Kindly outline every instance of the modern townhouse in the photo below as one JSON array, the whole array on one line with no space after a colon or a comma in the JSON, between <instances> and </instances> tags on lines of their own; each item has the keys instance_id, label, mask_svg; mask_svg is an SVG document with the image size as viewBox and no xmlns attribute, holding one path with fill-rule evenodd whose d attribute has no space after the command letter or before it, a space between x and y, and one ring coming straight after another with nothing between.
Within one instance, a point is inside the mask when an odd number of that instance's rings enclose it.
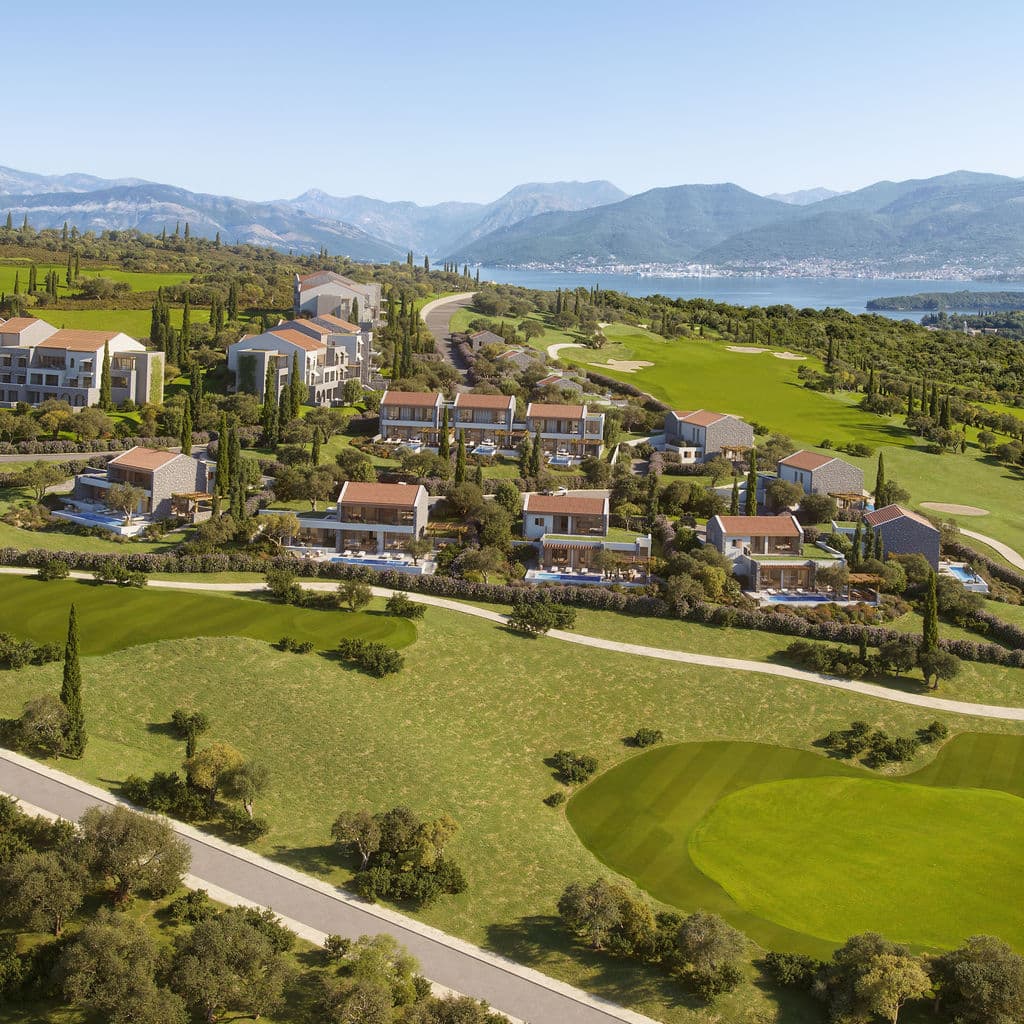
<instances>
[{"instance_id":1,"label":"modern townhouse","mask_svg":"<svg viewBox=\"0 0 1024 1024\"><path fill-rule=\"evenodd\" d=\"M831 495L849 500L863 495L864 475L861 469L837 457L821 454L808 450L800 450L778 461L777 470L779 478L797 484L808 494Z\"/></svg>"},{"instance_id":2,"label":"modern townhouse","mask_svg":"<svg viewBox=\"0 0 1024 1024\"><path fill-rule=\"evenodd\" d=\"M366 386L370 383L373 371L372 328L368 323L362 326L350 323L330 314L310 319L302 318L289 322L289 326L324 342L329 350L336 350L338 360L342 366L345 380L356 378Z\"/></svg>"},{"instance_id":3,"label":"modern townhouse","mask_svg":"<svg viewBox=\"0 0 1024 1024\"><path fill-rule=\"evenodd\" d=\"M379 412L380 436L383 441L398 441L413 447L438 448L444 399L440 393L422 392L408 392L388 390L382 396Z\"/></svg>"},{"instance_id":4,"label":"modern townhouse","mask_svg":"<svg viewBox=\"0 0 1024 1024\"><path fill-rule=\"evenodd\" d=\"M669 411L665 418L665 448L678 454L681 463L700 463L719 456L732 460L741 458L753 446L754 438L753 428L738 416L704 410L690 411Z\"/></svg>"},{"instance_id":5,"label":"modern townhouse","mask_svg":"<svg viewBox=\"0 0 1024 1024\"><path fill-rule=\"evenodd\" d=\"M527 578L538 583L556 578L592 577L582 582L603 582L607 572L646 575L651 551L651 536L610 526L609 497L594 495L546 495L531 492L525 496L523 514L523 537L533 543L538 552L539 571L531 571Z\"/></svg>"},{"instance_id":6,"label":"modern townhouse","mask_svg":"<svg viewBox=\"0 0 1024 1024\"><path fill-rule=\"evenodd\" d=\"M104 353L109 356L111 399L116 405L130 399L138 404L163 401L163 353L147 351L144 345L121 332L59 329L36 317L17 317L0 324L0 404L12 406L21 401L36 405L49 399L62 400L77 408L98 404L103 385Z\"/></svg>"},{"instance_id":7,"label":"modern townhouse","mask_svg":"<svg viewBox=\"0 0 1024 1024\"><path fill-rule=\"evenodd\" d=\"M479 454L493 454L497 451L513 449L516 445L515 424L516 401L514 396L458 393L452 407L451 424L455 433L455 439L463 438L468 450L483 449Z\"/></svg>"},{"instance_id":8,"label":"modern townhouse","mask_svg":"<svg viewBox=\"0 0 1024 1024\"><path fill-rule=\"evenodd\" d=\"M884 554L922 554L934 569L938 569L941 544L941 533L926 517L895 504L864 514L863 520L873 535L880 535Z\"/></svg>"},{"instance_id":9,"label":"modern townhouse","mask_svg":"<svg viewBox=\"0 0 1024 1024\"><path fill-rule=\"evenodd\" d=\"M319 271L305 275L295 274L293 288L293 311L295 317L305 316L313 318L325 315L335 316L349 322L379 324L382 310L381 286L377 283L360 283L331 271Z\"/></svg>"},{"instance_id":10,"label":"modern townhouse","mask_svg":"<svg viewBox=\"0 0 1024 1024\"><path fill-rule=\"evenodd\" d=\"M525 429L533 438L539 433L541 446L545 456L555 465L570 465L589 456L600 457L603 451L604 413L591 412L585 404L556 404L531 402L526 410Z\"/></svg>"}]
</instances>

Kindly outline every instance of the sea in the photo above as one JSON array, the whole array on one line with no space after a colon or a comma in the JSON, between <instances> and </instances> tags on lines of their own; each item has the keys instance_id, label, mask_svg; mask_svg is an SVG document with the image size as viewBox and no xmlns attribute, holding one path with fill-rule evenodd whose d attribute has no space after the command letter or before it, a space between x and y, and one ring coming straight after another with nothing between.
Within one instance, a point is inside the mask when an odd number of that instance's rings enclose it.
<instances>
[{"instance_id":1,"label":"sea","mask_svg":"<svg viewBox=\"0 0 1024 1024\"><path fill-rule=\"evenodd\" d=\"M1024 291L1024 281L975 281L892 278L787 277L775 276L741 277L663 277L618 273L582 273L481 267L479 279L541 290L569 289L598 286L636 296L659 294L672 298L704 298L719 302L744 306L788 304L798 308L842 308L856 314L867 312L866 305L869 299L926 292L973 291ZM925 312L874 311L889 318L920 320ZM974 314L976 308L955 311Z\"/></svg>"}]
</instances>

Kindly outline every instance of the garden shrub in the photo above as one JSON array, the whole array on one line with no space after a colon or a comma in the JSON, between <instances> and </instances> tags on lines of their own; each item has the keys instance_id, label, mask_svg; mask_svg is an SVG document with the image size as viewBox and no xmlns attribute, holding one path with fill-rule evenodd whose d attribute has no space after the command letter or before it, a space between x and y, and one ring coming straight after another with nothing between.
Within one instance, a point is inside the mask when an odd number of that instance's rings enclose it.
<instances>
[{"instance_id":1,"label":"garden shrub","mask_svg":"<svg viewBox=\"0 0 1024 1024\"><path fill-rule=\"evenodd\" d=\"M643 748L661 742L663 738L663 734L661 730L654 729L647 727L640 727L632 737L632 745Z\"/></svg>"},{"instance_id":2,"label":"garden shrub","mask_svg":"<svg viewBox=\"0 0 1024 1024\"><path fill-rule=\"evenodd\" d=\"M584 782L596 772L598 765L597 759L590 755L577 755L574 751L558 750L550 759L561 780L568 784Z\"/></svg>"},{"instance_id":3,"label":"garden shrub","mask_svg":"<svg viewBox=\"0 0 1024 1024\"><path fill-rule=\"evenodd\" d=\"M567 801L567 795L564 790L558 790L545 797L543 801L548 807L558 807Z\"/></svg>"},{"instance_id":4,"label":"garden shrub","mask_svg":"<svg viewBox=\"0 0 1024 1024\"><path fill-rule=\"evenodd\" d=\"M380 678L400 671L404 664L404 658L398 651L381 642L364 640L356 638L343 638L338 647L339 655L343 660L354 663L369 674Z\"/></svg>"}]
</instances>

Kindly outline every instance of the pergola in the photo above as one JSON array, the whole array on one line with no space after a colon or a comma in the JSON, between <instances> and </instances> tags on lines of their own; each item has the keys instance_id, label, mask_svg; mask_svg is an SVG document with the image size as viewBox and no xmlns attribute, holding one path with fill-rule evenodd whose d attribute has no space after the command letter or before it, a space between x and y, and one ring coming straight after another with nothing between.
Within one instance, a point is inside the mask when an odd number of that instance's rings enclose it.
<instances>
[{"instance_id":1,"label":"pergola","mask_svg":"<svg viewBox=\"0 0 1024 1024\"><path fill-rule=\"evenodd\" d=\"M215 496L206 492L186 492L171 495L171 503L172 513L194 523L200 515L212 514L212 504Z\"/></svg>"},{"instance_id":2,"label":"pergola","mask_svg":"<svg viewBox=\"0 0 1024 1024\"><path fill-rule=\"evenodd\" d=\"M829 496L835 499L837 504L838 511L864 510L867 500L866 496L861 493L855 492L829 492Z\"/></svg>"},{"instance_id":3,"label":"pergola","mask_svg":"<svg viewBox=\"0 0 1024 1024\"><path fill-rule=\"evenodd\" d=\"M751 450L751 446L733 445L723 445L722 450L722 456L731 461L742 461L745 455Z\"/></svg>"},{"instance_id":4,"label":"pergola","mask_svg":"<svg viewBox=\"0 0 1024 1024\"><path fill-rule=\"evenodd\" d=\"M850 573L848 577L848 588L850 600L866 600L873 604L877 604L879 597L878 586L885 580L876 574L864 573ZM854 595L859 590L866 590L872 595L868 599L861 594Z\"/></svg>"}]
</instances>

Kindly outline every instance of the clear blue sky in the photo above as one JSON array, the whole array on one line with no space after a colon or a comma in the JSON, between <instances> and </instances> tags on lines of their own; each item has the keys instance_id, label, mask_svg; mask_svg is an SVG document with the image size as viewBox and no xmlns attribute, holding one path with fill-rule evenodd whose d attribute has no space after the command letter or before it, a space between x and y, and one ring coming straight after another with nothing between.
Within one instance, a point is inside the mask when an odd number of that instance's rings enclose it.
<instances>
[{"instance_id":1,"label":"clear blue sky","mask_svg":"<svg viewBox=\"0 0 1024 1024\"><path fill-rule=\"evenodd\" d=\"M290 197L310 188L421 202L492 199L521 181L607 178L628 192L690 182L732 181L761 193L821 185L852 189L882 178L922 177L959 168L1024 175L1024 133L1019 131L1019 43L1024 34L1024 6L998 0L971 5L940 0L776 2L563 0L459 3L394 1L303 3L180 0L176 3L53 0L42 6L12 2L4 12L4 80L7 84L0 163L38 172L84 171L108 177L130 175L250 199Z\"/></svg>"}]
</instances>

